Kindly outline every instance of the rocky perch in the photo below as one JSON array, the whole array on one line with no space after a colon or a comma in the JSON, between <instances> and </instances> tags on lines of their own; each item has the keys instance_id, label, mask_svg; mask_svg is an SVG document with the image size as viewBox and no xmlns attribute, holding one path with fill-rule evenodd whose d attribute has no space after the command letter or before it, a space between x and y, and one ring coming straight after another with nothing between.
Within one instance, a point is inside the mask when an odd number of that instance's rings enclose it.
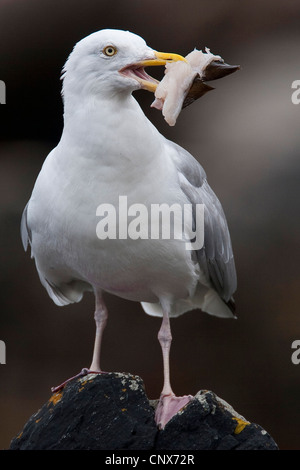
<instances>
[{"instance_id":1,"label":"rocky perch","mask_svg":"<svg viewBox=\"0 0 300 470\"><path fill-rule=\"evenodd\" d=\"M158 430L154 420L155 402L149 401L145 393L143 383L140 377L125 373L108 373L106 374L89 374L70 382L61 390L53 394L37 413L33 415L25 425L23 431L11 441L10 450L18 450L155 450L274 450L279 449L270 435L258 425L251 423L234 411L232 407L210 391L199 391L192 400L169 421L163 430Z\"/></svg>"}]
</instances>

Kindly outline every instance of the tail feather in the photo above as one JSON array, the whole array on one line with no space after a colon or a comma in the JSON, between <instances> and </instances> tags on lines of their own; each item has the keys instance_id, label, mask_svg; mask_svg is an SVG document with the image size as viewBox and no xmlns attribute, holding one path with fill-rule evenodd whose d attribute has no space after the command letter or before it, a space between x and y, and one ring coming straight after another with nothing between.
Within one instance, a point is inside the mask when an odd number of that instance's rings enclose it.
<instances>
[{"instance_id":1,"label":"tail feather","mask_svg":"<svg viewBox=\"0 0 300 470\"><path fill-rule=\"evenodd\" d=\"M212 288L204 290L203 288L199 288L193 297L186 299L175 301L172 306L170 313L170 317L177 317L189 311L197 309L214 316L226 318L236 318L235 313L235 303L232 297L227 303L223 301L217 292ZM145 312L149 315L163 317L163 311L160 303L153 303L141 302L142 306Z\"/></svg>"}]
</instances>

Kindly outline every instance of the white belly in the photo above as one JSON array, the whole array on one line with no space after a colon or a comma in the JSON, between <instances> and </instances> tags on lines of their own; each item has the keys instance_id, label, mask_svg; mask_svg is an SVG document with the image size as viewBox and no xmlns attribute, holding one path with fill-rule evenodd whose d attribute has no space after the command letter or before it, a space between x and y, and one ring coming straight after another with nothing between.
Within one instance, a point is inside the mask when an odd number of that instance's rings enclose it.
<instances>
[{"instance_id":1,"label":"white belly","mask_svg":"<svg viewBox=\"0 0 300 470\"><path fill-rule=\"evenodd\" d=\"M48 174L52 167L47 163L47 180L42 171L37 182L28 211L29 224L32 228L32 249L40 274L57 287L78 279L86 282L94 288L110 292L124 298L137 301L156 302L163 294L175 298L186 298L196 286L198 275L195 265L184 241L174 240L174 233L171 239L153 239L150 232L148 239L132 239L129 234L125 239L119 239L119 195L126 196L129 207L137 203L143 203L150 215L152 203L184 204L183 195L175 191L168 185L168 190L164 190L166 178L163 173L153 175L151 188L140 181L134 181L134 174L130 184L119 179L117 186L102 173L100 178L92 178L90 174L82 174L82 179L75 185L71 178L69 182L61 179L54 166L51 179ZM99 239L95 230L100 219L96 214L98 205L106 203L116 207L117 238Z\"/></svg>"}]
</instances>

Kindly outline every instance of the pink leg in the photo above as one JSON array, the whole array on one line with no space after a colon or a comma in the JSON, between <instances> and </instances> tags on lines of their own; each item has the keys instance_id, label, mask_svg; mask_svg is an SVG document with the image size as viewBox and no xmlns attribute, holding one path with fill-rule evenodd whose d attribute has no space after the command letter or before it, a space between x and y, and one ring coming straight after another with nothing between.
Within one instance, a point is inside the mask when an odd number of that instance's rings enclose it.
<instances>
[{"instance_id":1,"label":"pink leg","mask_svg":"<svg viewBox=\"0 0 300 470\"><path fill-rule=\"evenodd\" d=\"M96 334L95 338L93 355L92 362L90 367L90 371L95 372L102 372L100 367L100 363L101 347L103 333L107 322L108 313L107 315L107 309L102 299L102 295L96 295L96 308L94 316L96 325Z\"/></svg>"},{"instance_id":2,"label":"pink leg","mask_svg":"<svg viewBox=\"0 0 300 470\"><path fill-rule=\"evenodd\" d=\"M101 345L103 333L106 325L108 316L106 307L102 299L101 292L96 295L96 307L94 317L96 325L96 333L95 340L94 344L93 357L91 365L89 369L85 368L81 370L78 374L68 379L61 384L55 387L51 387L52 394L60 390L69 382L75 379L86 375L90 373L102 373L100 366L100 359Z\"/></svg>"},{"instance_id":3,"label":"pink leg","mask_svg":"<svg viewBox=\"0 0 300 470\"><path fill-rule=\"evenodd\" d=\"M168 395L173 394L170 383L170 377L169 358L170 350L172 339L169 316L168 313L164 313L162 322L161 327L158 334L158 339L160 343L162 350L163 359L164 381L162 393L164 395Z\"/></svg>"},{"instance_id":4,"label":"pink leg","mask_svg":"<svg viewBox=\"0 0 300 470\"><path fill-rule=\"evenodd\" d=\"M168 421L184 406L194 397L190 396L176 397L170 385L170 376L169 357L172 338L168 311L164 310L162 324L158 334L158 339L162 349L164 377L164 383L159 402L156 409L155 418L157 424L160 429L163 429Z\"/></svg>"}]
</instances>

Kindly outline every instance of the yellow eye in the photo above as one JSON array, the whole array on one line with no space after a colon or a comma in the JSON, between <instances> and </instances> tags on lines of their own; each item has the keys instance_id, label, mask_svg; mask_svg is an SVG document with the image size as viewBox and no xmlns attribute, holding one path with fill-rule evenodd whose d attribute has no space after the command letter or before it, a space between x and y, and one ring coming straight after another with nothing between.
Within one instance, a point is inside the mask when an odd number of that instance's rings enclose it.
<instances>
[{"instance_id":1,"label":"yellow eye","mask_svg":"<svg viewBox=\"0 0 300 470\"><path fill-rule=\"evenodd\" d=\"M106 46L103 50L103 52L106 56L110 57L114 56L117 52L117 50L114 46L108 45L110 46Z\"/></svg>"}]
</instances>

